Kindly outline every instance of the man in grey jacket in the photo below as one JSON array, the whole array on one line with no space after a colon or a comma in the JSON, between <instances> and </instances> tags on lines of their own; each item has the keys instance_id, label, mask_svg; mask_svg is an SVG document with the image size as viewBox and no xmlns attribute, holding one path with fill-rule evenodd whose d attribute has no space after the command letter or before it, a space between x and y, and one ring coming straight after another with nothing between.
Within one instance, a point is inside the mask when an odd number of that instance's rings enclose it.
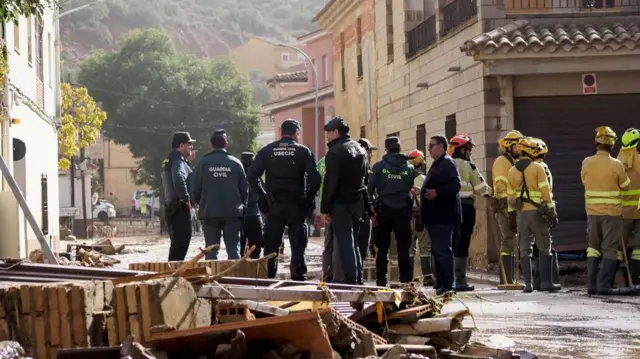
<instances>
[{"instance_id":1,"label":"man in grey jacket","mask_svg":"<svg viewBox=\"0 0 640 359\"><path fill-rule=\"evenodd\" d=\"M199 218L202 222L206 245L219 244L223 234L226 249L229 259L240 259L239 249L242 220L248 197L248 185L242 162L227 152L228 139L225 130L216 130L211 138L212 151L199 160L194 171L192 186L193 198L200 205ZM206 254L206 259L217 259L218 249Z\"/></svg>"}]
</instances>

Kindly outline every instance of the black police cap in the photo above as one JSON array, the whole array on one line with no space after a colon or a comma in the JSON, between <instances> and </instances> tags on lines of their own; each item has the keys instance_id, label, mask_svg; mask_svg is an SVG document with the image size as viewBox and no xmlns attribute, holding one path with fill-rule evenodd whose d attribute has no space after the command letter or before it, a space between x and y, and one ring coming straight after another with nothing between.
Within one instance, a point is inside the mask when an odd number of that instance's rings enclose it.
<instances>
[{"instance_id":1,"label":"black police cap","mask_svg":"<svg viewBox=\"0 0 640 359\"><path fill-rule=\"evenodd\" d=\"M190 143L197 142L192 138L191 137L189 132L177 132L173 134L172 142L175 146L185 143Z\"/></svg>"},{"instance_id":2,"label":"black police cap","mask_svg":"<svg viewBox=\"0 0 640 359\"><path fill-rule=\"evenodd\" d=\"M385 139L385 148L388 149L396 149L400 147L400 141L399 137L395 136L393 136Z\"/></svg>"},{"instance_id":3,"label":"black police cap","mask_svg":"<svg viewBox=\"0 0 640 359\"><path fill-rule=\"evenodd\" d=\"M301 123L293 119L287 119L282 123L281 128L281 132L284 133L291 133L301 129Z\"/></svg>"},{"instance_id":4,"label":"black police cap","mask_svg":"<svg viewBox=\"0 0 640 359\"><path fill-rule=\"evenodd\" d=\"M254 158L254 154L251 152L245 152L241 153L241 161L243 162L252 161Z\"/></svg>"},{"instance_id":5,"label":"black police cap","mask_svg":"<svg viewBox=\"0 0 640 359\"><path fill-rule=\"evenodd\" d=\"M349 126L347 122L341 117L335 117L327 123L324 127L324 132L328 132L341 129L349 129Z\"/></svg>"},{"instance_id":6,"label":"black police cap","mask_svg":"<svg viewBox=\"0 0 640 359\"><path fill-rule=\"evenodd\" d=\"M375 146L373 146L369 140L365 138L362 138L358 140L358 143L366 150L376 150L379 149Z\"/></svg>"}]
</instances>

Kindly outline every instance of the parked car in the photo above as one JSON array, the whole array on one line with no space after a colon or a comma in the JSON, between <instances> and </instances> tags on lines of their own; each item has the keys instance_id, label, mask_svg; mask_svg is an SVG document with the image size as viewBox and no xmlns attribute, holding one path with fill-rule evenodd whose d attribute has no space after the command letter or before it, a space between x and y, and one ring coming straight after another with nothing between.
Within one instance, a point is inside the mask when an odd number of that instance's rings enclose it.
<instances>
[{"instance_id":1,"label":"parked car","mask_svg":"<svg viewBox=\"0 0 640 359\"><path fill-rule=\"evenodd\" d=\"M155 195L153 191L150 190L144 191L145 190L133 191L132 204L132 215L141 215L140 206L142 194L145 193L146 197L147 216L150 217L154 215L158 215L160 208L160 204L159 197Z\"/></svg>"},{"instance_id":2,"label":"parked car","mask_svg":"<svg viewBox=\"0 0 640 359\"><path fill-rule=\"evenodd\" d=\"M109 219L114 219L116 216L116 211L114 206L105 200L98 200L96 204L93 207L93 218L96 218L101 221L106 221Z\"/></svg>"}]
</instances>

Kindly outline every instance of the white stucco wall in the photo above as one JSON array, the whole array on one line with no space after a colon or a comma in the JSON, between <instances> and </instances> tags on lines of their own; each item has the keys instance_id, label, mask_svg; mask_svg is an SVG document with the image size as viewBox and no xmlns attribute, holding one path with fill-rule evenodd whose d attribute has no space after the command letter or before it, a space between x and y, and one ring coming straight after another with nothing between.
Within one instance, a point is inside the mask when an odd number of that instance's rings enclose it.
<instances>
[{"instance_id":1,"label":"white stucco wall","mask_svg":"<svg viewBox=\"0 0 640 359\"><path fill-rule=\"evenodd\" d=\"M10 22L6 26L6 34L5 38L9 60L9 114L12 119L19 119L21 123L10 125L8 136L2 138L10 142L15 137L25 142L27 149L23 164L13 163L12 159L7 159L22 190L28 205L38 224L42 228L42 203L41 176L46 173L48 182L48 228L54 247L58 246L59 229L58 158L57 131L53 121L55 114L55 72L52 71L55 65L54 48L55 35L52 9L46 9L42 17L43 23L42 55L43 67L43 103L39 104L37 90L37 64L38 42L36 36L36 21L34 16L31 26L33 59L31 65L28 60L28 23L25 17L19 17L19 48L16 52L14 26ZM19 240L20 253L7 254L25 256L29 251L39 247L36 237L30 226L26 225L26 236L22 230ZM17 226L25 227L24 216L20 216L20 220ZM2 240L15 240L12 238L6 238Z\"/></svg>"}]
</instances>

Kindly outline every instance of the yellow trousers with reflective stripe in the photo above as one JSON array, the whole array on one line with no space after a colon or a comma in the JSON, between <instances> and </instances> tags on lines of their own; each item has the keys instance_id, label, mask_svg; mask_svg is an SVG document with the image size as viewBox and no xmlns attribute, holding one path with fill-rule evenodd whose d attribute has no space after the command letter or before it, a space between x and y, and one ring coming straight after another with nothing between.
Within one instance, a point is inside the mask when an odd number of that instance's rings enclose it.
<instances>
[{"instance_id":1,"label":"yellow trousers with reflective stripe","mask_svg":"<svg viewBox=\"0 0 640 359\"><path fill-rule=\"evenodd\" d=\"M623 231L623 223L622 216L599 216L589 215L587 217L588 223L587 227L589 248L587 252L587 257L597 257L598 252L604 258L614 260L618 260L618 251L621 247Z\"/></svg>"}]
</instances>

